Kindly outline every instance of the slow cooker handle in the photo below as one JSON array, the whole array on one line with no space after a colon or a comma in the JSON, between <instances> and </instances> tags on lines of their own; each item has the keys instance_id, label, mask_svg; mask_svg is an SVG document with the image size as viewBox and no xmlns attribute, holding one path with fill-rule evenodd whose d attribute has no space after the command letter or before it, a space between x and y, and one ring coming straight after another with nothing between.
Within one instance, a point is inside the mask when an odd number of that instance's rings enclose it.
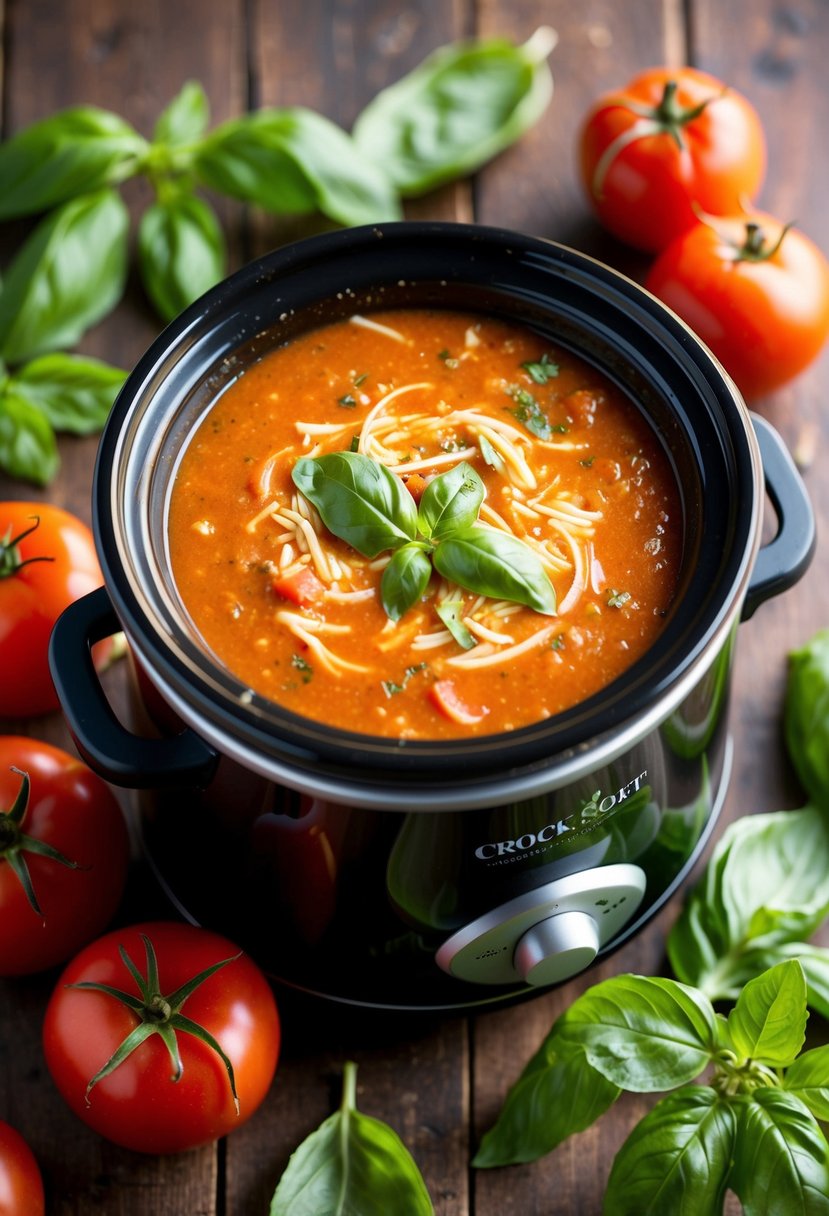
<instances>
[{"instance_id":1,"label":"slow cooker handle","mask_svg":"<svg viewBox=\"0 0 829 1216\"><path fill-rule=\"evenodd\" d=\"M97 675L91 655L91 645L121 631L121 626L106 589L102 587L71 604L59 617L52 631L49 648L49 661L53 680L70 731L82 757L94 771L113 784L130 788L169 787L202 787L208 783L218 763L218 754L190 728L172 738L144 738L133 734L122 725L110 706Z\"/></svg>"},{"instance_id":2,"label":"slow cooker handle","mask_svg":"<svg viewBox=\"0 0 829 1216\"><path fill-rule=\"evenodd\" d=\"M748 619L762 602L790 588L802 577L809 565L815 550L816 536L814 515L805 485L781 436L763 417L753 413L752 419L761 454L767 494L777 514L778 530L774 538L759 551L750 580L742 613L742 620Z\"/></svg>"}]
</instances>

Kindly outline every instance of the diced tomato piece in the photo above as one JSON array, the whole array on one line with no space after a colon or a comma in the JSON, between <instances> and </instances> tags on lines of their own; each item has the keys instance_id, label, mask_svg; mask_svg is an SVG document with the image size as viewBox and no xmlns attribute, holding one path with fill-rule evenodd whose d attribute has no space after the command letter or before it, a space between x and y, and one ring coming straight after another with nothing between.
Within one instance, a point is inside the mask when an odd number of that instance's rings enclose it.
<instances>
[{"instance_id":1,"label":"diced tomato piece","mask_svg":"<svg viewBox=\"0 0 829 1216\"><path fill-rule=\"evenodd\" d=\"M467 705L458 694L453 681L449 679L440 679L430 686L428 693L429 698L437 709L452 721L462 725L473 725L483 720L488 712L486 707L475 709Z\"/></svg>"},{"instance_id":2,"label":"diced tomato piece","mask_svg":"<svg viewBox=\"0 0 829 1216\"><path fill-rule=\"evenodd\" d=\"M412 473L404 476L403 480L405 485L415 501L419 503L421 497L426 487L426 481L424 477L418 473Z\"/></svg>"},{"instance_id":3,"label":"diced tomato piece","mask_svg":"<svg viewBox=\"0 0 829 1216\"><path fill-rule=\"evenodd\" d=\"M271 585L274 593L302 607L319 602L326 588L310 566L304 565L287 573L278 573L273 577Z\"/></svg>"}]
</instances>

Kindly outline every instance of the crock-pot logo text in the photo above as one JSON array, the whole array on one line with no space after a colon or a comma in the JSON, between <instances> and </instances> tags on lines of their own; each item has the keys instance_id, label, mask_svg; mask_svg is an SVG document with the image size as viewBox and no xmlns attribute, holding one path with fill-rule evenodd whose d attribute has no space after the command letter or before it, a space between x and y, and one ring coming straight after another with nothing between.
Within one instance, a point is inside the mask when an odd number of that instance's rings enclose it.
<instances>
[{"instance_id":1,"label":"crock-pot logo text","mask_svg":"<svg viewBox=\"0 0 829 1216\"><path fill-rule=\"evenodd\" d=\"M614 813L634 794L639 791L647 777L647 769L613 793L603 796L600 790L596 791L591 798L572 814L546 824L534 831L529 831L515 838L482 844L475 849L475 857L490 864L503 864L519 860L545 852L564 834L582 834L594 830L600 821Z\"/></svg>"}]
</instances>

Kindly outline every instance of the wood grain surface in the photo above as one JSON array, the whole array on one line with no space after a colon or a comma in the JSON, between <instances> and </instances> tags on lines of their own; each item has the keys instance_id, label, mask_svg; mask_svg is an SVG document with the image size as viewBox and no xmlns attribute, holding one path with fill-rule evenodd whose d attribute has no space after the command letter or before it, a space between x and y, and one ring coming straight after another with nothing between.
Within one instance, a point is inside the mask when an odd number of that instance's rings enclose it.
<instances>
[{"instance_id":1,"label":"wood grain surface","mask_svg":"<svg viewBox=\"0 0 829 1216\"><path fill-rule=\"evenodd\" d=\"M765 209L795 221L825 249L829 249L829 157L825 156L829 123L829 7L824 0L579 0L154 0L0 0L3 137L63 106L84 102L115 110L148 135L159 112L187 79L198 78L207 90L214 123L260 105L305 104L348 126L378 89L396 79L438 45L471 34L501 34L524 41L541 23L554 26L560 39L551 59L556 85L553 103L536 128L473 179L446 188L408 207L410 217L473 219L565 241L641 279L646 263L601 232L587 211L574 168L576 125L593 97L650 64L691 62L749 94L767 127L770 168L761 199ZM620 952L590 973L518 1007L466 1018L427 1019L354 1013L284 997L284 1057L271 1093L252 1120L220 1144L173 1158L148 1158L116 1148L89 1132L65 1109L43 1068L39 1036L43 1008L55 975L0 983L0 1117L14 1122L30 1141L44 1171L50 1216L193 1216L254 1216L267 1212L271 1194L293 1148L337 1105L342 1061L356 1059L360 1105L397 1128L423 1171L438 1216L598 1216L613 1155L650 1100L624 1097L597 1125L531 1166L472 1172L469 1158L517 1075L556 1017L588 984L622 970L653 973L664 970L664 935L677 909L672 905ZM817 516L820 548L810 571L795 589L763 606L739 631L731 716L736 763L723 818L797 805L799 797L780 738L780 704L788 651L829 623L829 592L824 537L829 509L829 463L826 446L829 359L825 356L794 384L758 405L793 450L815 450L806 476ZM120 307L85 339L81 349L124 367L132 365L160 328L133 280ZM88 519L96 440L61 440L62 470L46 492L0 477L0 497L49 499ZM321 225L316 221L277 220L220 202L234 265ZM166 910L138 858L121 918ZM71 747L59 714L41 720L0 723L5 733L27 733ZM3 226L0 255L10 255L27 229L23 223ZM128 183L123 194L136 213L150 198L146 184ZM118 707L123 704L123 671L108 674L107 689Z\"/></svg>"}]
</instances>

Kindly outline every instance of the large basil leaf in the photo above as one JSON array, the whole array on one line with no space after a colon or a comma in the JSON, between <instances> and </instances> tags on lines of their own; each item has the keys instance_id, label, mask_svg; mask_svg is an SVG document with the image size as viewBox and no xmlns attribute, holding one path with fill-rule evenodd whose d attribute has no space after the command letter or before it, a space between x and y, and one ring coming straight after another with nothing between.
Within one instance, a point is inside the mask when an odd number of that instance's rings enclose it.
<instances>
[{"instance_id":1,"label":"large basil leaf","mask_svg":"<svg viewBox=\"0 0 829 1216\"><path fill-rule=\"evenodd\" d=\"M397 548L415 539L417 530L416 508L413 499L399 478L381 463L358 453L338 452L314 458L302 458L297 461L292 472L293 481L302 494L315 506L328 530L366 556L374 557L385 550Z\"/></svg>"},{"instance_id":2,"label":"large basil leaf","mask_svg":"<svg viewBox=\"0 0 829 1216\"><path fill-rule=\"evenodd\" d=\"M778 964L747 983L728 1017L728 1032L734 1048L739 1055L779 1068L785 1068L795 1060L804 1043L807 1019L806 982L802 968L795 959Z\"/></svg>"},{"instance_id":3,"label":"large basil leaf","mask_svg":"<svg viewBox=\"0 0 829 1216\"><path fill-rule=\"evenodd\" d=\"M783 1083L785 1090L794 1094L811 1112L817 1118L823 1121L829 1121L829 1044L806 1052L797 1058L786 1071Z\"/></svg>"},{"instance_id":4,"label":"large basil leaf","mask_svg":"<svg viewBox=\"0 0 829 1216\"><path fill-rule=\"evenodd\" d=\"M608 1180L603 1211L605 1216L699 1216L721 1216L735 1140L737 1119L734 1109L709 1087L688 1086L662 1099L636 1126L616 1156Z\"/></svg>"},{"instance_id":5,"label":"large basil leaf","mask_svg":"<svg viewBox=\"0 0 829 1216\"><path fill-rule=\"evenodd\" d=\"M414 71L376 95L359 116L354 127L354 140L361 155L382 166L404 197L422 194L445 182L473 171L513 142L539 119L551 99L554 84L546 60L555 43L554 33L542 27L523 46L517 46L501 38L453 45L435 51Z\"/></svg>"},{"instance_id":6,"label":"large basil leaf","mask_svg":"<svg viewBox=\"0 0 829 1216\"><path fill-rule=\"evenodd\" d=\"M623 975L600 983L587 990L556 1023L556 1033L563 1040L581 1045L591 1066L620 1088L637 1092L656 1092L684 1084L699 1075L710 1062L717 1047L717 1029L714 1011L707 999L694 989L667 978Z\"/></svg>"},{"instance_id":7,"label":"large basil leaf","mask_svg":"<svg viewBox=\"0 0 829 1216\"><path fill-rule=\"evenodd\" d=\"M225 273L226 251L222 229L212 208L202 199L190 193L175 193L172 197L160 198L145 211L140 221L138 237L139 265L146 291L162 319L169 321L221 279Z\"/></svg>"},{"instance_id":8,"label":"large basil leaf","mask_svg":"<svg viewBox=\"0 0 829 1216\"><path fill-rule=\"evenodd\" d=\"M10 476L45 486L56 473L59 466L59 457L54 432L45 414L7 383L0 395L0 465Z\"/></svg>"},{"instance_id":9,"label":"large basil leaf","mask_svg":"<svg viewBox=\"0 0 829 1216\"><path fill-rule=\"evenodd\" d=\"M484 485L477 473L467 462L462 462L454 468L430 481L422 495L418 512L418 526L424 536L438 540L452 533L469 528L477 521L479 510L485 495Z\"/></svg>"},{"instance_id":10,"label":"large basil leaf","mask_svg":"<svg viewBox=\"0 0 829 1216\"><path fill-rule=\"evenodd\" d=\"M96 191L105 186L119 183L137 171L148 146L145 140L125 121L113 113L93 107L81 106L67 109L29 126L0 146L0 220L31 214L48 209L78 195Z\"/></svg>"},{"instance_id":11,"label":"large basil leaf","mask_svg":"<svg viewBox=\"0 0 829 1216\"><path fill-rule=\"evenodd\" d=\"M212 188L277 213L303 213L318 210L346 226L400 218L400 209L396 194L385 172L362 155L349 136L333 122L305 108L296 108L264 109L221 125L206 138L196 151L192 167L201 181Z\"/></svg>"},{"instance_id":12,"label":"large basil leaf","mask_svg":"<svg viewBox=\"0 0 829 1216\"><path fill-rule=\"evenodd\" d=\"M555 592L540 561L529 547L506 533L474 525L463 532L449 536L439 542L432 555L435 568L448 580L476 593L497 599L505 599L526 605L543 614L552 615L556 612Z\"/></svg>"},{"instance_id":13,"label":"large basil leaf","mask_svg":"<svg viewBox=\"0 0 829 1216\"><path fill-rule=\"evenodd\" d=\"M784 732L789 755L800 779L811 800L825 810L829 810L829 629L820 630L805 646L791 653L784 709Z\"/></svg>"},{"instance_id":14,"label":"large basil leaf","mask_svg":"<svg viewBox=\"0 0 829 1216\"><path fill-rule=\"evenodd\" d=\"M270 1216L390 1216L393 1212L410 1216L433 1216L434 1209L419 1170L397 1134L388 1125L357 1110L355 1102L355 1064L346 1064L341 1109L330 1117L297 1148L279 1182L271 1203Z\"/></svg>"},{"instance_id":15,"label":"large basil leaf","mask_svg":"<svg viewBox=\"0 0 829 1216\"><path fill-rule=\"evenodd\" d=\"M615 1102L621 1090L589 1065L580 1046L558 1041L554 1030L527 1065L509 1092L496 1122L484 1135L472 1165L482 1168L532 1161L548 1153L568 1137L589 1127Z\"/></svg>"},{"instance_id":16,"label":"large basil leaf","mask_svg":"<svg viewBox=\"0 0 829 1216\"><path fill-rule=\"evenodd\" d=\"M738 1122L734 1159L729 1184L742 1202L745 1216L829 1216L829 1146L813 1117L795 1095L778 1088L760 1088L741 1104Z\"/></svg>"},{"instance_id":17,"label":"large basil leaf","mask_svg":"<svg viewBox=\"0 0 829 1216\"><path fill-rule=\"evenodd\" d=\"M195 142L203 136L209 121L209 103L202 85L197 81L192 80L186 82L178 93L159 116L154 128L153 139L155 143L173 146Z\"/></svg>"},{"instance_id":18,"label":"large basil leaf","mask_svg":"<svg viewBox=\"0 0 829 1216\"><path fill-rule=\"evenodd\" d=\"M419 543L409 543L396 550L383 572L380 589L382 605L387 615L395 622L420 599L428 584L432 571L431 562Z\"/></svg>"},{"instance_id":19,"label":"large basil leaf","mask_svg":"<svg viewBox=\"0 0 829 1216\"><path fill-rule=\"evenodd\" d=\"M90 434L99 431L105 423L114 400L126 377L126 372L92 358L53 352L22 365L9 379L9 386L41 411L55 429L78 434Z\"/></svg>"},{"instance_id":20,"label":"large basil leaf","mask_svg":"<svg viewBox=\"0 0 829 1216\"><path fill-rule=\"evenodd\" d=\"M68 202L40 223L23 246L7 272L0 294L0 357L13 364L50 350L74 346L88 328L112 310L122 293L126 275L128 214L117 192L104 190Z\"/></svg>"}]
</instances>

